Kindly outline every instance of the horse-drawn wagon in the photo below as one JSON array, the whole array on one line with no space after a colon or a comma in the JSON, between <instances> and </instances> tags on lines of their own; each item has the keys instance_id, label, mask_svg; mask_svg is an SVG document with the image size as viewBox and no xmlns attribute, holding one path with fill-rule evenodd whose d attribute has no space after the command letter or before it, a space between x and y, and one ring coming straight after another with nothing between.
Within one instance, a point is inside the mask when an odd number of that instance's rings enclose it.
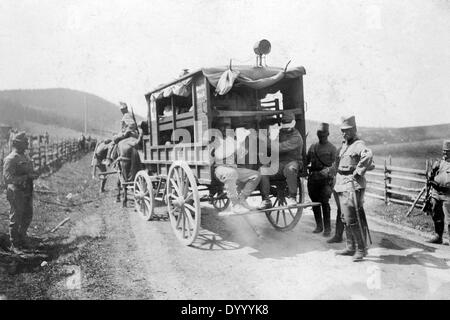
<instances>
[{"instance_id":1,"label":"horse-drawn wagon","mask_svg":"<svg viewBox=\"0 0 450 320\"><path fill-rule=\"evenodd\" d=\"M175 233L182 243L189 245L196 239L200 228L201 214L201 202L209 201L219 210L225 209L229 202L222 185L214 176L215 164L212 160L209 130L217 127L217 123L222 119L229 119L233 129L245 128L270 129L270 125L280 121L280 117L288 110L295 114L296 126L305 142L305 117L303 87L304 67L289 68L291 69L257 66L226 66L228 67L205 68L190 72L177 79L148 92L145 96L148 104L148 133L143 135L143 148L139 151L140 159L145 169L137 173L134 182L134 192L136 208L143 218L150 220L153 215L156 201L166 201L170 221ZM286 182L282 180L271 181L274 207L268 210L258 211L265 213L270 223L279 231L291 230L297 224L304 208L318 203L305 203L302 180L307 175L304 167L299 174L299 189L296 206L286 206ZM201 191L208 191L207 195L201 196ZM303 145L302 155L305 156L305 145ZM260 194L255 191L252 196Z\"/></svg>"}]
</instances>

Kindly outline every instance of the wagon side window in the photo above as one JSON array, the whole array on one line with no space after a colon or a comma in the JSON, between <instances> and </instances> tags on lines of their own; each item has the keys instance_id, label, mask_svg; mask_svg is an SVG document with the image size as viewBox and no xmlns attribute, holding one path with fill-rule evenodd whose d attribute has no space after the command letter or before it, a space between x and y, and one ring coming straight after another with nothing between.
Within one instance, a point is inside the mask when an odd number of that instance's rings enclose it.
<instances>
[{"instance_id":1,"label":"wagon side window","mask_svg":"<svg viewBox=\"0 0 450 320\"><path fill-rule=\"evenodd\" d=\"M170 145L176 143L189 143L193 142L194 132L194 114L192 104L192 96L190 95L185 97L173 95L171 96L157 100L156 106L158 118L158 133L159 131L158 145ZM182 139L174 139L174 130L183 129L189 133L190 139L186 140L186 138ZM181 136L186 137L186 133ZM175 134L177 134L176 130Z\"/></svg>"}]
</instances>

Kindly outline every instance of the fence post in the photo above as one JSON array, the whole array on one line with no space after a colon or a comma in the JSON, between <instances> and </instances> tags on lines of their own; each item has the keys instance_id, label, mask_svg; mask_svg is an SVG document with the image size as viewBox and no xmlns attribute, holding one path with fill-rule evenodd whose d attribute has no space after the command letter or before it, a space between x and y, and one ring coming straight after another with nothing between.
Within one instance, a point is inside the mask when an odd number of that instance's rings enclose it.
<instances>
[{"instance_id":1,"label":"fence post","mask_svg":"<svg viewBox=\"0 0 450 320\"><path fill-rule=\"evenodd\" d=\"M39 137L38 139L38 160L39 158L38 163L39 163L38 167L38 171L41 172L42 164L42 160L41 143Z\"/></svg>"},{"instance_id":2,"label":"fence post","mask_svg":"<svg viewBox=\"0 0 450 320\"><path fill-rule=\"evenodd\" d=\"M44 147L45 152L44 150L45 154L45 166L48 167L49 165L48 147L48 145L49 144L45 143L45 149Z\"/></svg>"},{"instance_id":3,"label":"fence post","mask_svg":"<svg viewBox=\"0 0 450 320\"><path fill-rule=\"evenodd\" d=\"M3 186L4 183L3 178L3 162L5 157L4 150L4 146L2 145L0 145L1 149L1 153L0 166L0 187Z\"/></svg>"},{"instance_id":4,"label":"fence post","mask_svg":"<svg viewBox=\"0 0 450 320\"><path fill-rule=\"evenodd\" d=\"M389 176L390 171L388 168L387 164L387 160L385 157L384 162L384 198L385 204L389 204L390 200L389 185L391 182L391 180ZM391 163L390 159L389 162Z\"/></svg>"}]
</instances>

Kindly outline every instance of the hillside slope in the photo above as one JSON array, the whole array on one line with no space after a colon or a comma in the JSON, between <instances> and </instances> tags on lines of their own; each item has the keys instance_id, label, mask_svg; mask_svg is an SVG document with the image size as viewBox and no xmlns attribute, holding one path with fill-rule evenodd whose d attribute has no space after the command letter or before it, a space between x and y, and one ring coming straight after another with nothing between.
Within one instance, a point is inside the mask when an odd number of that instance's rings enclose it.
<instances>
[{"instance_id":1,"label":"hillside slope","mask_svg":"<svg viewBox=\"0 0 450 320\"><path fill-rule=\"evenodd\" d=\"M75 90L60 88L53 89L9 90L0 91L0 108L1 122L14 125L19 122L31 122L67 128L80 132L84 130L84 124L85 106L87 106L88 122L88 131L95 134L108 135L118 130L121 115L118 106L102 98L92 94ZM398 128L381 128L359 127L358 131L360 136L370 145L399 143L450 138L450 124L444 124L431 126ZM316 129L319 123L318 121L306 120L306 129L309 133L307 141L308 145L316 140ZM338 125L330 123L330 141L338 146L341 142L341 133ZM137 122L143 119L136 115Z\"/></svg>"},{"instance_id":2,"label":"hillside slope","mask_svg":"<svg viewBox=\"0 0 450 320\"><path fill-rule=\"evenodd\" d=\"M439 125L423 126L412 127L394 128L390 127L384 128L358 127L358 133L361 138L365 140L368 145L391 144L405 143L423 141L437 139L439 140L450 139L450 124L443 124ZM336 145L340 145L342 140L341 133L339 125L330 124L330 135L329 140ZM318 121L306 120L306 130L309 131L308 142L317 141L316 132L319 122Z\"/></svg>"},{"instance_id":3,"label":"hillside slope","mask_svg":"<svg viewBox=\"0 0 450 320\"><path fill-rule=\"evenodd\" d=\"M2 114L2 122L13 123L19 121L31 121L43 124L50 124L72 129L78 131L84 131L84 121L85 111L87 107L88 131L100 134L109 134L118 130L121 115L118 106L98 96L84 92L68 89L57 88L55 89L13 90L8 90L0 91L0 114ZM138 122L141 118L136 116Z\"/></svg>"}]
</instances>

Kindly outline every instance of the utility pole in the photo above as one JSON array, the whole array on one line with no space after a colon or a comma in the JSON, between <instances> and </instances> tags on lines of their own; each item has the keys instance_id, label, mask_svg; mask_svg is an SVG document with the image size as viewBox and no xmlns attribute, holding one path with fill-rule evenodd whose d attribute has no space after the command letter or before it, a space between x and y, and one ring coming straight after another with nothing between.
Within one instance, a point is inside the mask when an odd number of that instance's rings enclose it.
<instances>
[{"instance_id":1,"label":"utility pole","mask_svg":"<svg viewBox=\"0 0 450 320\"><path fill-rule=\"evenodd\" d=\"M86 95L84 95L84 104L85 108L84 117L84 133L86 137L87 131L87 114L88 110L87 101Z\"/></svg>"}]
</instances>

